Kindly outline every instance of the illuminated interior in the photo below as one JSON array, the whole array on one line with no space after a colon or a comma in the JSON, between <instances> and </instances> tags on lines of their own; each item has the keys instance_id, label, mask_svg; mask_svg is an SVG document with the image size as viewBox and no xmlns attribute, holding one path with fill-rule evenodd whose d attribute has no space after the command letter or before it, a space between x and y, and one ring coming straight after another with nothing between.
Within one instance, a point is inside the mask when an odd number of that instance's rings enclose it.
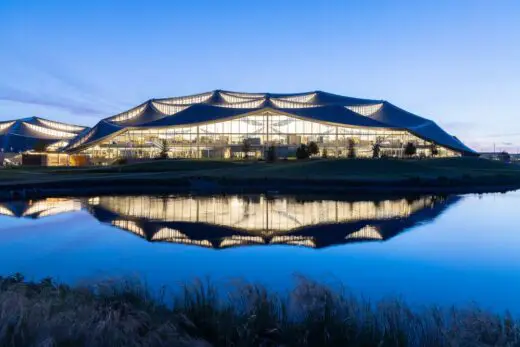
<instances>
[{"instance_id":1,"label":"illuminated interior","mask_svg":"<svg viewBox=\"0 0 520 347\"><path fill-rule=\"evenodd\" d=\"M114 196L112 197L99 197L95 204L120 216L170 222L176 221L205 223L232 227L247 230L251 233L259 233L264 235L276 232L284 232L310 225L349 222L364 220L381 220L408 216L414 212L432 205L433 201L431 197L426 197L411 202L405 199L382 201L376 204L371 201L361 201L349 202L328 200L306 201L301 202L288 198L283 198L272 200L260 195L254 199L249 199L237 196L191 197L182 197L155 198L147 196Z\"/></svg>"},{"instance_id":2,"label":"illuminated interior","mask_svg":"<svg viewBox=\"0 0 520 347\"><path fill-rule=\"evenodd\" d=\"M303 144L316 143L319 149L318 155L332 157L374 157L374 146L377 144L377 156L394 157L405 157L406 144L413 143L415 147L415 156L424 157L434 156L445 157L476 154L472 150L428 119L411 114L385 101L353 98L318 91L294 94L244 93L216 90L216 91L188 96L149 100L127 111L103 120L88 133L76 137L65 150L70 152L83 154L97 162L110 161L120 158L155 158L165 153L169 158L204 158L227 159L251 157L265 158L269 148L274 146L277 158L291 158L296 156L297 148Z\"/></svg>"},{"instance_id":3,"label":"illuminated interior","mask_svg":"<svg viewBox=\"0 0 520 347\"><path fill-rule=\"evenodd\" d=\"M379 128L353 127L309 121L270 110L228 120L193 126L143 129L135 128L126 130L85 149L82 153L94 157L115 159L121 157L154 158L160 155L164 139L168 146L168 157L173 158L240 158L245 155L243 145L245 139L249 142L249 151L257 157L263 157L268 146L275 146L279 157L290 157L295 155L298 146L312 142L317 144L321 152L326 151L329 157L345 157L349 155L351 141L355 142L356 157L372 157L374 143L379 142L381 147L380 154L387 156L404 156L404 147L407 142L415 142L418 154L429 155L431 144L407 131ZM438 156L457 156L457 153L446 148L438 147Z\"/></svg>"}]
</instances>

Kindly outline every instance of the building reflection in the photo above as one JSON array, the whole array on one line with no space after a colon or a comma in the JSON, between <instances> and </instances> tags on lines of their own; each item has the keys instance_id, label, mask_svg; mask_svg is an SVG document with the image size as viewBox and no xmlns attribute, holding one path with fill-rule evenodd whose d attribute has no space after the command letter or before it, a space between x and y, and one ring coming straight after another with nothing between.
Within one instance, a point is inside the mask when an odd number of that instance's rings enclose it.
<instances>
[{"instance_id":1,"label":"building reflection","mask_svg":"<svg viewBox=\"0 0 520 347\"><path fill-rule=\"evenodd\" d=\"M461 198L456 196L451 197L425 196L410 198L398 198L382 200L356 200L344 201L334 200L298 199L290 197L268 198L264 196L213 196L209 197L187 196L152 197L146 196L113 196L90 198L87 203L89 212L100 221L130 232L151 242L164 242L193 245L218 249L250 245L294 245L315 248L322 248L334 245L356 242L386 240L413 226L430 221L438 216L449 206Z\"/></svg>"},{"instance_id":2,"label":"building reflection","mask_svg":"<svg viewBox=\"0 0 520 347\"><path fill-rule=\"evenodd\" d=\"M48 199L23 201L1 202L0 205L0 215L15 217L22 217L36 219L60 214L70 212L78 211L82 210L83 206L82 202L80 200L67 198L46 198Z\"/></svg>"},{"instance_id":3,"label":"building reflection","mask_svg":"<svg viewBox=\"0 0 520 347\"><path fill-rule=\"evenodd\" d=\"M457 196L443 197L431 195L409 198L329 200L325 199L305 199L281 196L273 198L259 195L255 196L169 196L162 197L144 196L108 196L79 199L52 198L35 201L0 203L0 214L13 217L38 218L76 211L85 210L101 222L131 233L151 242L164 242L191 245L219 249L249 245L291 245L318 248L355 242L387 240L412 227L433 220L454 203L461 199Z\"/></svg>"}]
</instances>

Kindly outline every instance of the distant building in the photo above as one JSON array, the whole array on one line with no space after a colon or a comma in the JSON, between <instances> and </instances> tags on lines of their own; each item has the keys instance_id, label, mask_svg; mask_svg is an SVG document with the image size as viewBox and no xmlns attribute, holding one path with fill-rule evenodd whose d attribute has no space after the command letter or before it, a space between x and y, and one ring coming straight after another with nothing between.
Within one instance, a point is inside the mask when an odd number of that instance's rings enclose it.
<instances>
[{"instance_id":1,"label":"distant building","mask_svg":"<svg viewBox=\"0 0 520 347\"><path fill-rule=\"evenodd\" d=\"M520 161L520 154L516 153L516 154L509 153L500 151L501 152L482 152L480 153L480 157L485 159L501 161L508 162L516 162Z\"/></svg>"},{"instance_id":2,"label":"distant building","mask_svg":"<svg viewBox=\"0 0 520 347\"><path fill-rule=\"evenodd\" d=\"M36 117L0 122L0 150L4 153L21 153L27 151L58 151L67 146L72 139L89 129L85 127L58 122Z\"/></svg>"},{"instance_id":3,"label":"distant building","mask_svg":"<svg viewBox=\"0 0 520 347\"><path fill-rule=\"evenodd\" d=\"M414 144L416 156L436 156L443 157L467 155L479 155L455 137L447 133L434 122L403 110L386 101L352 98L319 91L295 94L244 93L216 90L210 92L188 96L149 100L127 111L102 120L93 128L78 135L65 148L65 152L86 155L95 163L107 163L119 158L153 158L165 153L169 158L223 158L264 157L269 146L274 146L279 157L289 157L294 155L298 146L315 142L321 152L326 151L328 157L348 157L354 146L357 157L372 157L374 144L378 144L380 156L404 157L404 148L410 142Z\"/></svg>"}]
</instances>

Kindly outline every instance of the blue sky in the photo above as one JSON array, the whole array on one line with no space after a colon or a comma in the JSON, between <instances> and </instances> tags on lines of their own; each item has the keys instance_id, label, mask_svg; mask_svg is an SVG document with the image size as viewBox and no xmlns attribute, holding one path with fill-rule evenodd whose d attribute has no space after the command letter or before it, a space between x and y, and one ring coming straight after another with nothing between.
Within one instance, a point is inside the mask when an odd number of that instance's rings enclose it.
<instances>
[{"instance_id":1,"label":"blue sky","mask_svg":"<svg viewBox=\"0 0 520 347\"><path fill-rule=\"evenodd\" d=\"M100 119L125 110L149 98L174 96L216 89L247 91L293 92L320 90L351 96L384 99L417 114L430 118L477 150L504 148L515 152L520 149L520 2L515 0L403 1L274 1L270 0L256 1L63 1L1 0L0 5L0 120L34 116L93 126Z\"/></svg>"}]
</instances>

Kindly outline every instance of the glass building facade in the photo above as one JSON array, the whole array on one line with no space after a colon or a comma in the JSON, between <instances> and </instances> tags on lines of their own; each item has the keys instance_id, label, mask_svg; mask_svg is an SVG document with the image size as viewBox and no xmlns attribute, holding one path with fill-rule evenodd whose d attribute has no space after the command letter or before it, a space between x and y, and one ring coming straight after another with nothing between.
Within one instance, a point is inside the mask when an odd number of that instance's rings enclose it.
<instances>
[{"instance_id":1,"label":"glass building facade","mask_svg":"<svg viewBox=\"0 0 520 347\"><path fill-rule=\"evenodd\" d=\"M113 137L101 141L81 152L95 158L117 159L123 157L154 158L159 156L165 145L169 158L243 158L246 154L243 149L248 149L248 157L263 157L269 146L274 146L279 157L293 157L298 146L314 142L318 145L321 155L325 150L328 157L347 157L352 143L357 157L372 157L375 142L380 143L380 155L399 157L404 156L405 145L409 142L414 143L417 149L417 155L431 156L431 142L416 136L405 130L352 126L306 120L273 111L265 111L229 120L189 126L176 126L165 128L147 128L127 129ZM438 145L438 156L458 156L457 152ZM246 140L248 145L244 146Z\"/></svg>"},{"instance_id":2,"label":"glass building facade","mask_svg":"<svg viewBox=\"0 0 520 347\"><path fill-rule=\"evenodd\" d=\"M402 110L384 101L356 99L320 92L297 94L252 94L215 91L193 96L148 101L130 110L106 119L86 133L73 140L66 150L72 153L84 154L94 161L107 162L120 158L156 158L162 154L172 158L205 158L228 159L248 157L264 158L269 148L274 147L277 157L284 158L294 157L299 146L313 142L317 144L320 155L337 158L346 157L372 157L376 143L380 156L404 157L406 144L413 143L416 149L416 156L432 156L447 157L471 154L475 153L454 137L446 133L433 122Z\"/></svg>"}]
</instances>

